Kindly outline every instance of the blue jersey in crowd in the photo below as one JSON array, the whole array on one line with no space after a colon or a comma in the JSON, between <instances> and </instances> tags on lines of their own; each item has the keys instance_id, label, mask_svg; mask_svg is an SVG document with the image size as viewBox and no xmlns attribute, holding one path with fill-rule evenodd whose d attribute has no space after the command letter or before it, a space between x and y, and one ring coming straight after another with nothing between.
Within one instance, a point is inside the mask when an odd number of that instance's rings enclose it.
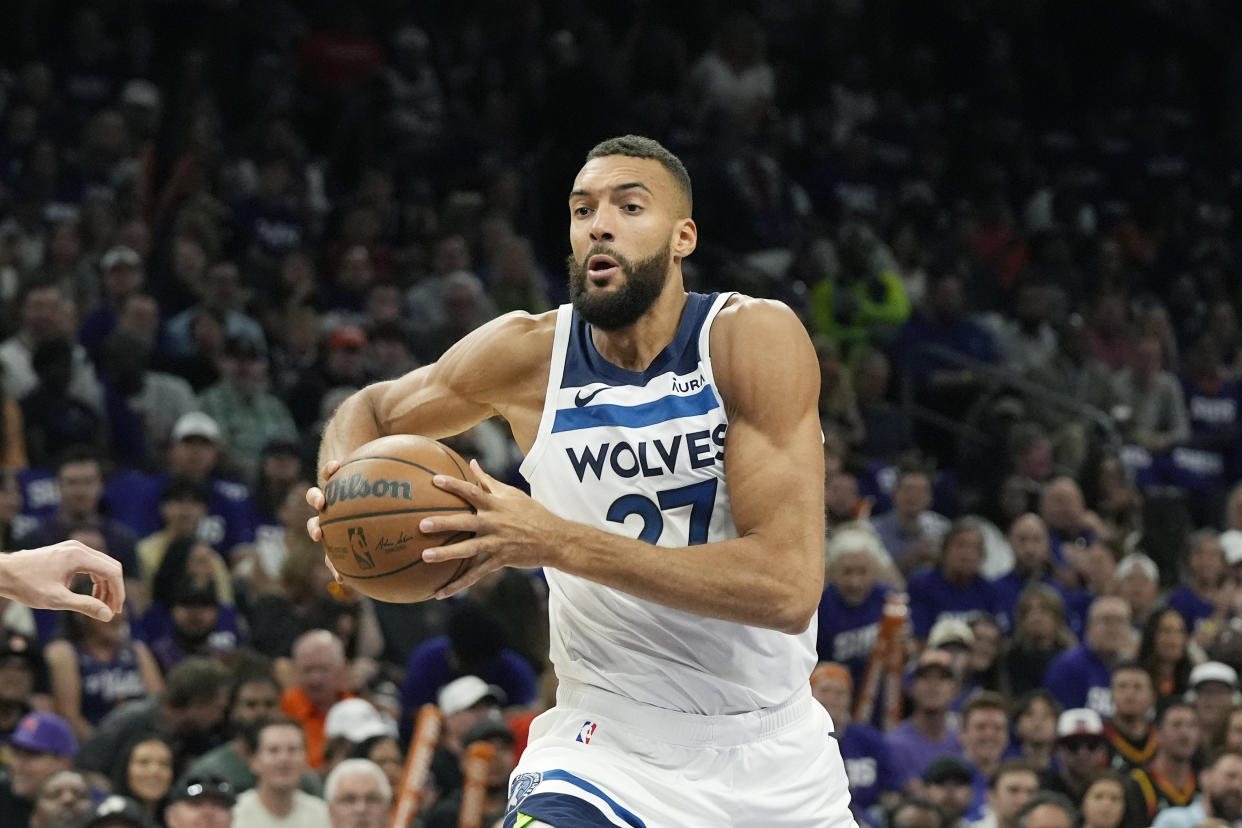
<instances>
[{"instance_id":1,"label":"blue jersey in crowd","mask_svg":"<svg viewBox=\"0 0 1242 828\"><path fill-rule=\"evenodd\" d=\"M853 607L847 606L835 586L829 583L824 589L819 606L817 652L819 660L837 662L849 669L855 687L861 687L865 670L876 640L886 597L891 590L885 585L877 584L862 603Z\"/></svg>"},{"instance_id":2,"label":"blue jersey in crowd","mask_svg":"<svg viewBox=\"0 0 1242 828\"><path fill-rule=\"evenodd\" d=\"M1086 707L1094 710L1105 718L1113 715L1113 705L1111 694L1111 668L1106 665L1083 643L1057 656L1049 665L1044 678L1045 686L1065 709Z\"/></svg>"},{"instance_id":3,"label":"blue jersey in crowd","mask_svg":"<svg viewBox=\"0 0 1242 828\"><path fill-rule=\"evenodd\" d=\"M1094 596L1086 590L1069 590L1059 581L1050 574L1034 580L1056 590L1064 602L1067 626L1076 637L1081 638L1085 625L1087 611ZM1000 609L999 616L1003 628L1013 630L1016 623L1016 605L1021 593L1032 581L1013 571L992 581Z\"/></svg>"},{"instance_id":4,"label":"blue jersey in crowd","mask_svg":"<svg viewBox=\"0 0 1242 828\"><path fill-rule=\"evenodd\" d=\"M427 640L410 654L401 690L401 698L403 714L402 730L406 731L412 725L410 716L425 704L436 703L439 689L460 676L449 664L450 640L448 636L440 636ZM504 691L509 705L525 706L534 701L538 691L536 674L529 664L518 654L505 648L476 674L487 683L496 685Z\"/></svg>"},{"instance_id":5,"label":"blue jersey in crowd","mask_svg":"<svg viewBox=\"0 0 1242 828\"><path fill-rule=\"evenodd\" d=\"M1168 605L1179 612L1185 621L1188 629L1193 635L1199 624L1208 619L1214 614L1215 608L1213 604L1200 596L1188 586L1183 586L1172 592L1167 601Z\"/></svg>"},{"instance_id":6,"label":"blue jersey in crowd","mask_svg":"<svg viewBox=\"0 0 1242 828\"><path fill-rule=\"evenodd\" d=\"M210 544L227 559L233 548L239 544L253 542L255 535L255 520L249 489L242 483L215 478L209 480L209 497L206 516L199 529L199 538ZM161 494L171 475L167 471L149 476L133 471L116 476L106 487L104 496L110 516L132 528L141 539L161 529L163 524L159 511Z\"/></svg>"},{"instance_id":7,"label":"blue jersey in crowd","mask_svg":"<svg viewBox=\"0 0 1242 828\"><path fill-rule=\"evenodd\" d=\"M937 619L954 617L968 620L973 614L984 613L1002 618L1001 606L992 584L978 575L965 587L950 585L938 569L928 569L912 575L908 584L910 619L915 638L926 639Z\"/></svg>"},{"instance_id":8,"label":"blue jersey in crowd","mask_svg":"<svg viewBox=\"0 0 1242 828\"><path fill-rule=\"evenodd\" d=\"M880 731L866 724L851 724L843 731L836 734L847 774L851 796L851 808L864 819L868 818L865 812L878 803L880 792L902 790L904 782L893 762L889 747Z\"/></svg>"},{"instance_id":9,"label":"blue jersey in crowd","mask_svg":"<svg viewBox=\"0 0 1242 828\"><path fill-rule=\"evenodd\" d=\"M144 698L147 694L147 689L143 680L136 652L133 643L126 643L121 646L110 661L101 661L85 651L80 645L74 645L80 676L81 699L80 708L83 716L93 725L98 725L107 713L120 704L131 699Z\"/></svg>"}]
</instances>

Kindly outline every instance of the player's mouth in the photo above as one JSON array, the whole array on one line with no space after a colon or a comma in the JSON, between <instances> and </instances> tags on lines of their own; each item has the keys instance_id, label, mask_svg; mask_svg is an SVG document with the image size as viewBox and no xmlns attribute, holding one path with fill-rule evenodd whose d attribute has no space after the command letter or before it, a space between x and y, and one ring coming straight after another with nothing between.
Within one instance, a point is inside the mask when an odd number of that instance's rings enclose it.
<instances>
[{"instance_id":1,"label":"player's mouth","mask_svg":"<svg viewBox=\"0 0 1242 828\"><path fill-rule=\"evenodd\" d=\"M607 284L612 277L619 272L619 265L614 259L606 255L598 254L589 258L587 262L587 274L593 284L599 287Z\"/></svg>"}]
</instances>

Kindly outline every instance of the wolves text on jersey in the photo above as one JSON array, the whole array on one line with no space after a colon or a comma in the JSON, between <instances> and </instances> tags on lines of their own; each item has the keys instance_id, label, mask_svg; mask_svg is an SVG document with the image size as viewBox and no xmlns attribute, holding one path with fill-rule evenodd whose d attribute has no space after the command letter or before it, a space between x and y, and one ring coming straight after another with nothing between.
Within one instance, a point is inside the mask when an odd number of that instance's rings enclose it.
<instances>
[{"instance_id":1,"label":"wolves text on jersey","mask_svg":"<svg viewBox=\"0 0 1242 828\"><path fill-rule=\"evenodd\" d=\"M636 476L653 477L676 474L679 466L700 469L723 462L727 424L721 422L712 431L704 430L675 435L668 439L639 440L635 443L624 441L609 441L593 445L585 445L580 448L566 447L566 452L579 481L583 481L588 471L601 481L609 471L622 479Z\"/></svg>"}]
</instances>

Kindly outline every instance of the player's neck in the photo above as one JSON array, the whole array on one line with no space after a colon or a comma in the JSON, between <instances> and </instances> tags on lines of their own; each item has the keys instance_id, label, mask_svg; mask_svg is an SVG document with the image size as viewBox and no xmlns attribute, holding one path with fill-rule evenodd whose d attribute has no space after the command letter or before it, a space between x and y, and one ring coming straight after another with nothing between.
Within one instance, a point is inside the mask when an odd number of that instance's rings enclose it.
<instances>
[{"instance_id":1,"label":"player's neck","mask_svg":"<svg viewBox=\"0 0 1242 828\"><path fill-rule=\"evenodd\" d=\"M599 355L609 362L625 370L640 372L646 369L675 336L687 301L687 294L681 286L681 279L669 283L654 304L634 325L616 331L604 331L593 326L591 330L592 341Z\"/></svg>"}]
</instances>

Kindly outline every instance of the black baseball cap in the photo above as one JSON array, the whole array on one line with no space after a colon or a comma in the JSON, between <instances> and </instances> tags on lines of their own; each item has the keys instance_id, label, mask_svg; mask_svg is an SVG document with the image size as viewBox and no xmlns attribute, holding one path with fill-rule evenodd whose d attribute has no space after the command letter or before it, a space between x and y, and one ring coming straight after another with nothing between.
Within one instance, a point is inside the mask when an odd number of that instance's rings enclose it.
<instances>
[{"instance_id":1,"label":"black baseball cap","mask_svg":"<svg viewBox=\"0 0 1242 828\"><path fill-rule=\"evenodd\" d=\"M926 769L923 775L923 783L931 785L953 782L964 784L973 784L974 775L970 766L963 758L949 754L944 754L933 759Z\"/></svg>"},{"instance_id":2,"label":"black baseball cap","mask_svg":"<svg viewBox=\"0 0 1242 828\"><path fill-rule=\"evenodd\" d=\"M169 805L185 801L210 800L215 801L224 806L231 808L236 801L233 786L221 776L194 774L180 780L169 790L168 799Z\"/></svg>"}]
</instances>

